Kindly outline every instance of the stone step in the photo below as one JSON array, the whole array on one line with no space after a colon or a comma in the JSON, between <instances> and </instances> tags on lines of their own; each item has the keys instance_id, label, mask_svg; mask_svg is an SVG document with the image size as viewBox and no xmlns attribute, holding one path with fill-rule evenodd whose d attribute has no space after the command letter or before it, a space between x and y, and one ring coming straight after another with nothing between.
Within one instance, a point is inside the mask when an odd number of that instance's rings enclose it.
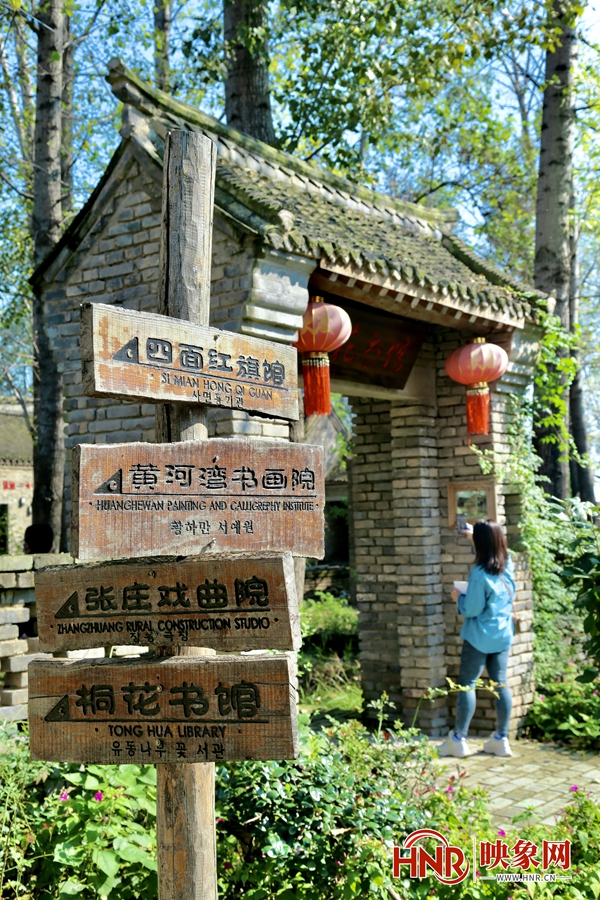
<instances>
[{"instance_id":1,"label":"stone step","mask_svg":"<svg viewBox=\"0 0 600 900\"><path fill-rule=\"evenodd\" d=\"M28 688L22 688L20 689L8 689L0 690L0 707L12 707L27 703L28 697Z\"/></svg>"},{"instance_id":2,"label":"stone step","mask_svg":"<svg viewBox=\"0 0 600 900\"><path fill-rule=\"evenodd\" d=\"M0 625L6 625L18 623L24 623L30 620L30 610L27 608L22 606L20 607L10 607L4 608L0 607Z\"/></svg>"},{"instance_id":3,"label":"stone step","mask_svg":"<svg viewBox=\"0 0 600 900\"><path fill-rule=\"evenodd\" d=\"M4 660L7 658L20 656L28 652L28 645L26 640L18 640L0 640L0 657L3 661L2 666L2 670L4 670ZM12 671L19 671L19 669L15 669Z\"/></svg>"},{"instance_id":4,"label":"stone step","mask_svg":"<svg viewBox=\"0 0 600 900\"><path fill-rule=\"evenodd\" d=\"M21 704L14 706L0 707L0 721L12 721L27 720L27 704Z\"/></svg>"},{"instance_id":5,"label":"stone step","mask_svg":"<svg viewBox=\"0 0 600 900\"><path fill-rule=\"evenodd\" d=\"M26 672L28 667L29 663L35 659L42 658L46 659L51 658L51 654L45 654L41 653L35 654L26 654L27 649L27 645L25 641L13 642L23 645L19 655L15 654L1 660L0 663L0 671L5 672ZM0 643L0 656L2 656L1 645Z\"/></svg>"}]
</instances>

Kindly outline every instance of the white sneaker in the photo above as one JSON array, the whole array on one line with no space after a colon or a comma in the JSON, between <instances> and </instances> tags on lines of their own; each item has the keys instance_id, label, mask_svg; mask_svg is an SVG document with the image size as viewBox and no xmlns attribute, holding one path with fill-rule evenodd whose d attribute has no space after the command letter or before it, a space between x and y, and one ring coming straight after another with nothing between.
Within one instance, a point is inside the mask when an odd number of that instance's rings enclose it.
<instances>
[{"instance_id":1,"label":"white sneaker","mask_svg":"<svg viewBox=\"0 0 600 900\"><path fill-rule=\"evenodd\" d=\"M461 737L459 740L454 739L454 731L451 729L445 741L440 745L438 747L440 757L446 757L450 756L458 758L464 758L470 756L471 752L468 746L466 739Z\"/></svg>"},{"instance_id":2,"label":"white sneaker","mask_svg":"<svg viewBox=\"0 0 600 900\"><path fill-rule=\"evenodd\" d=\"M510 748L509 742L507 737L497 737L494 732L484 744L483 751L486 753L495 755L499 757L512 757L513 754Z\"/></svg>"}]
</instances>

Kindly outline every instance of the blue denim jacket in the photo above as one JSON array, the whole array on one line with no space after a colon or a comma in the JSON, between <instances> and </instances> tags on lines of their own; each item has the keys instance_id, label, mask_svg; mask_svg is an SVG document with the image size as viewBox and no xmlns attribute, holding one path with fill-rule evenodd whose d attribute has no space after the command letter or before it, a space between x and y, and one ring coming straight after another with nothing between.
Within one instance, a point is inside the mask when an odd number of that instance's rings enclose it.
<instances>
[{"instance_id":1,"label":"blue denim jacket","mask_svg":"<svg viewBox=\"0 0 600 900\"><path fill-rule=\"evenodd\" d=\"M514 632L512 617L512 601L515 595L514 567L509 553L505 571L502 576L489 574L479 565L475 566L470 573L466 594L458 595L458 612L465 617L460 636L482 653L496 653L508 649L512 643Z\"/></svg>"}]
</instances>

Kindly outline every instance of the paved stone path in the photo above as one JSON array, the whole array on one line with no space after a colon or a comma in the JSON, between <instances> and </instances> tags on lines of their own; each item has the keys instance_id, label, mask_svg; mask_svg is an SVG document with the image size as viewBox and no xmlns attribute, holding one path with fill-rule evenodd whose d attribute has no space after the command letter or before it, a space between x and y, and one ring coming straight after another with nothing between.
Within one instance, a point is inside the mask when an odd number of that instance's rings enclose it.
<instances>
[{"instance_id":1,"label":"paved stone path","mask_svg":"<svg viewBox=\"0 0 600 900\"><path fill-rule=\"evenodd\" d=\"M459 771L466 771L464 782L466 786L481 786L487 790L490 800L489 808L495 824L501 827L511 824L513 817L523 812L529 807L534 808L542 823L552 825L556 815L567 803L574 785L597 795L600 802L600 756L590 752L568 750L551 744L544 744L523 740L511 742L512 758L502 759L483 753L483 739L469 737L469 745L474 754L463 760L447 758L438 760L435 765L444 766L449 774Z\"/></svg>"}]
</instances>

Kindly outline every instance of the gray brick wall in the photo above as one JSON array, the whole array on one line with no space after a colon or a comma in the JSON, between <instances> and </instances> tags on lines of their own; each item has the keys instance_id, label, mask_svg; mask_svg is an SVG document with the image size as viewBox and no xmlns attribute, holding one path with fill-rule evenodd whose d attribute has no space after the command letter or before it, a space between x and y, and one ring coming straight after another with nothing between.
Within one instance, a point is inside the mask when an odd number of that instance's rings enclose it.
<instances>
[{"instance_id":1,"label":"gray brick wall","mask_svg":"<svg viewBox=\"0 0 600 900\"><path fill-rule=\"evenodd\" d=\"M79 342L79 305L83 302L113 303L141 311L156 311L161 200L160 186L134 161L89 233L44 294L50 338L63 377L66 443L67 452L64 497L64 530L67 537L71 497L71 449L78 443L111 443L154 440L154 404L87 397L82 394ZM239 235L225 222L216 217L213 235L213 263L211 275L211 324L227 330L239 331L243 306L251 289L255 251L252 239ZM210 410L209 431L219 436L247 435L289 440L289 425L285 421L254 418L243 412L228 410Z\"/></svg>"},{"instance_id":2,"label":"gray brick wall","mask_svg":"<svg viewBox=\"0 0 600 900\"><path fill-rule=\"evenodd\" d=\"M424 346L420 356L436 367L437 390L431 406L414 406L370 400L353 400L354 423L353 456L349 470L351 517L352 564L360 619L360 652L363 690L367 701L376 698L385 689L405 722L411 723L420 699L429 686L447 688L446 677L457 678L462 641L459 636L462 621L450 596L454 580L465 580L474 562L470 543L448 525L448 483L454 481L489 481L467 440L465 388L450 381L443 370L446 356L465 339L459 332L437 328L432 341ZM532 580L524 556L516 556L518 594L514 605L526 626L515 638L511 654L508 678L514 695L513 732L518 729L533 698ZM490 435L472 438L472 446L501 455L506 454L507 394L493 391ZM431 734L443 734L454 719L455 696L421 703L418 723ZM502 484L497 485L497 520L507 528L511 547L518 543L518 502L513 494L505 501ZM495 700L487 690L478 696L477 711L472 724L472 733L489 733L494 726Z\"/></svg>"}]
</instances>

